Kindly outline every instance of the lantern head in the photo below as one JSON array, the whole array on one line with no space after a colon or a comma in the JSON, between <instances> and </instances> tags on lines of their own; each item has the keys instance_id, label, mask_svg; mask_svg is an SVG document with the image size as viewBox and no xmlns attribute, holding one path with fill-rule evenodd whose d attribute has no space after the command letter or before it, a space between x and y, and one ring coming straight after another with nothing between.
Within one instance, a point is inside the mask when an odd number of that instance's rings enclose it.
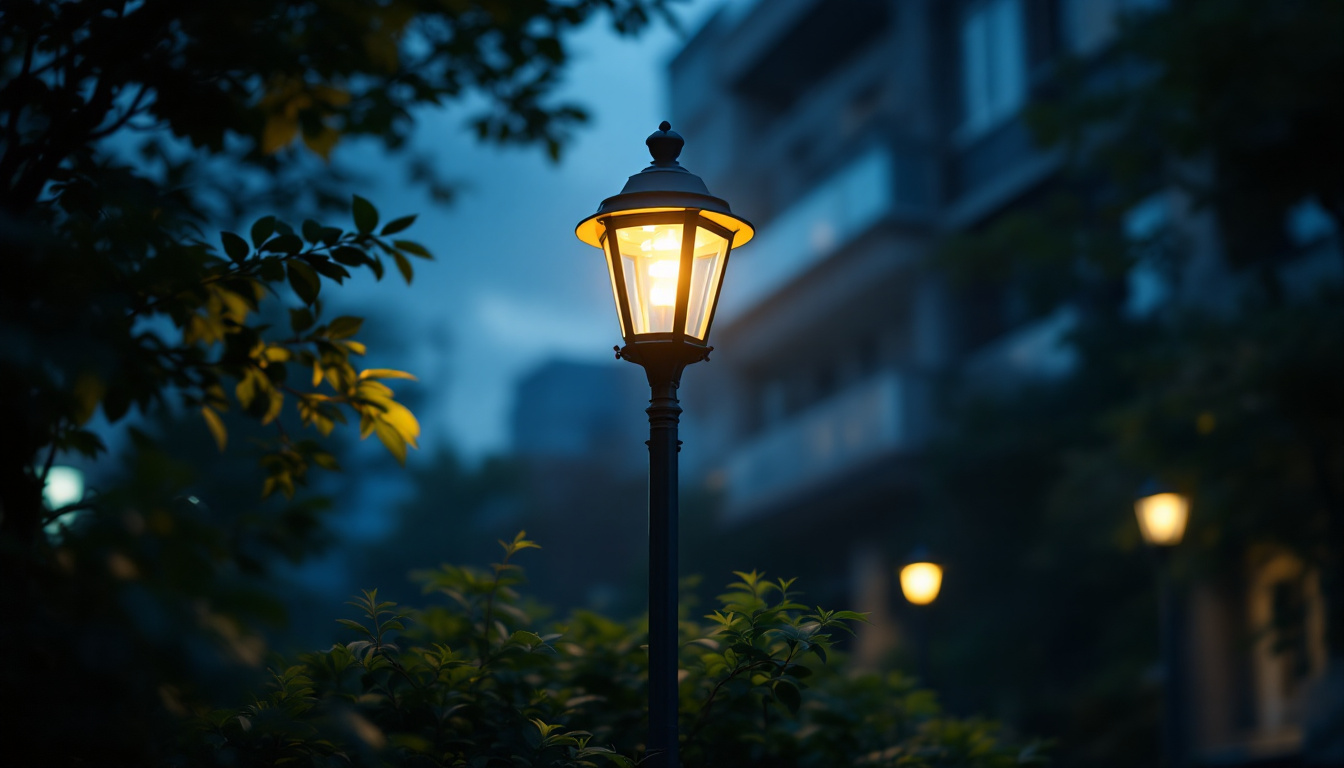
<instances>
[{"instance_id":1,"label":"lantern head","mask_svg":"<svg viewBox=\"0 0 1344 768\"><path fill-rule=\"evenodd\" d=\"M676 162L685 141L665 121L645 140L654 163L629 179L620 194L603 200L595 214L584 219L575 230L580 240L604 251L623 339L626 345L618 355L646 366L653 360L676 360L676 377L684 365L707 358L709 335L730 252L750 240L755 232L747 221L733 214L725 200L710 195L703 181Z\"/></svg>"}]
</instances>

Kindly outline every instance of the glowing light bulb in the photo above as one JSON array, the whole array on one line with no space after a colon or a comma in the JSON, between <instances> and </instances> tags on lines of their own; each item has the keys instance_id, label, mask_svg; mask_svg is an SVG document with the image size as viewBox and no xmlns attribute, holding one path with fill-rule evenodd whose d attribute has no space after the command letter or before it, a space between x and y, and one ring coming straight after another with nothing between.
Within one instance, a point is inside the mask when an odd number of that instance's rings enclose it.
<instances>
[{"instance_id":1,"label":"glowing light bulb","mask_svg":"<svg viewBox=\"0 0 1344 768\"><path fill-rule=\"evenodd\" d=\"M670 307L675 305L676 285L675 281L658 280L653 283L650 289L650 302L651 306Z\"/></svg>"},{"instance_id":2,"label":"glowing light bulb","mask_svg":"<svg viewBox=\"0 0 1344 768\"><path fill-rule=\"evenodd\" d=\"M652 243L654 250L665 251L675 251L680 249L680 238L673 232L668 232L663 236L654 239Z\"/></svg>"},{"instance_id":3,"label":"glowing light bulb","mask_svg":"<svg viewBox=\"0 0 1344 768\"><path fill-rule=\"evenodd\" d=\"M669 278L673 280L677 277L679 270L679 264L674 260L658 260L649 265L649 275L655 278Z\"/></svg>"}]
</instances>

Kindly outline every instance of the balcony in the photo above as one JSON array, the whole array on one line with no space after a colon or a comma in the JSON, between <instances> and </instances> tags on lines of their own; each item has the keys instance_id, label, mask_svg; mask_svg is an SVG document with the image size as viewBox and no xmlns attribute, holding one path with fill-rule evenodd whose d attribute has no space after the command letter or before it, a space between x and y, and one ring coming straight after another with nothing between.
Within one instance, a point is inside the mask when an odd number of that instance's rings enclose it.
<instances>
[{"instance_id":1,"label":"balcony","mask_svg":"<svg viewBox=\"0 0 1344 768\"><path fill-rule=\"evenodd\" d=\"M770 512L770 508L888 456L916 448L921 430L911 417L916 411L910 406L922 398L923 381L899 371L885 370L796 414L741 445L730 453L726 467L726 501L723 522L732 525Z\"/></svg>"},{"instance_id":2,"label":"balcony","mask_svg":"<svg viewBox=\"0 0 1344 768\"><path fill-rule=\"evenodd\" d=\"M730 269L732 289L724 292L718 312L719 323L728 323L745 314L758 303L845 246L853 238L862 234L891 210L895 202L894 164L890 150L879 146L865 153L834 173L803 198L762 228L756 239L741 254L733 253Z\"/></svg>"}]
</instances>

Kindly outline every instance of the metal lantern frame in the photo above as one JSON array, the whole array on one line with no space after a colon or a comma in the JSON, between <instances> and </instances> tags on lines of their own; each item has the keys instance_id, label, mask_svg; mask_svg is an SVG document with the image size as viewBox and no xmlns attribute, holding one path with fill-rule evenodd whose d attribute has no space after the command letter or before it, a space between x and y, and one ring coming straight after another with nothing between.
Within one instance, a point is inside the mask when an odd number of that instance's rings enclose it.
<instances>
[{"instance_id":1,"label":"metal lantern frame","mask_svg":"<svg viewBox=\"0 0 1344 768\"><path fill-rule=\"evenodd\" d=\"M733 252L754 237L754 227L745 219L733 213L727 202L710 194L704 182L677 162L684 140L665 120L645 141L654 161L640 172L630 177L620 194L604 199L594 214L581 221L575 229L579 240L603 250L624 345L617 348L618 357L645 367L651 385L668 380L678 383L684 366L707 359L713 348L708 343ZM648 226L682 227L672 330L667 332L638 332L628 278L614 233L620 230ZM726 242L716 276L711 276L707 315L703 334L698 336L686 333L697 233L701 230L712 233Z\"/></svg>"}]
</instances>

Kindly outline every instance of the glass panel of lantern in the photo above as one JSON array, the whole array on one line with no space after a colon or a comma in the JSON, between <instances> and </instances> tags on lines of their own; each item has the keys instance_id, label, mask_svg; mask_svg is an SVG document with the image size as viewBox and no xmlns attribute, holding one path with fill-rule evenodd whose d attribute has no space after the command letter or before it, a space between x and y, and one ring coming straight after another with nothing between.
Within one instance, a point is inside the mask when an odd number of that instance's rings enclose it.
<instances>
[{"instance_id":1,"label":"glass panel of lantern","mask_svg":"<svg viewBox=\"0 0 1344 768\"><path fill-rule=\"evenodd\" d=\"M683 237L683 222L622 227L616 229L616 241L633 328L622 328L626 334L667 333L673 332ZM704 341L726 259L728 239L701 227L696 227L688 297L686 336ZM619 303L619 295L613 281L613 289Z\"/></svg>"}]
</instances>

